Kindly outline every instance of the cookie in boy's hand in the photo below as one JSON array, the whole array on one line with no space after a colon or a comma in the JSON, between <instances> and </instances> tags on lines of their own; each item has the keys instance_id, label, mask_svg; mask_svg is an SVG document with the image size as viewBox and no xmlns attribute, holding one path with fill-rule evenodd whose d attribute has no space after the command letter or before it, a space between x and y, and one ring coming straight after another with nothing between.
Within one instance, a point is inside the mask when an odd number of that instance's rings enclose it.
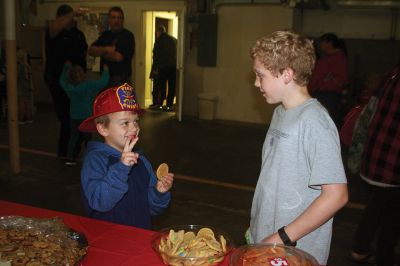
<instances>
[{"instance_id":1,"label":"cookie in boy's hand","mask_svg":"<svg viewBox=\"0 0 400 266\"><path fill-rule=\"evenodd\" d=\"M162 165L161 163L157 169L156 174L156 175L159 180L162 180L164 176L165 177L169 172L169 167L166 163L162 163Z\"/></svg>"}]
</instances>

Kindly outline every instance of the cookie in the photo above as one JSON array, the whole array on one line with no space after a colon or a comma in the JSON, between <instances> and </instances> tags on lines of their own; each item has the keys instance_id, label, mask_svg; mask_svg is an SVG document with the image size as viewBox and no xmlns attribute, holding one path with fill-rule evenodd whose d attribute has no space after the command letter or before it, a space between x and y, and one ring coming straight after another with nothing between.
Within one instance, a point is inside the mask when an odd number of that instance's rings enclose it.
<instances>
[{"instance_id":1,"label":"cookie","mask_svg":"<svg viewBox=\"0 0 400 266\"><path fill-rule=\"evenodd\" d=\"M161 163L157 169L156 174L156 175L159 180L163 179L169 172L169 167L166 163L162 163L162 165Z\"/></svg>"}]
</instances>

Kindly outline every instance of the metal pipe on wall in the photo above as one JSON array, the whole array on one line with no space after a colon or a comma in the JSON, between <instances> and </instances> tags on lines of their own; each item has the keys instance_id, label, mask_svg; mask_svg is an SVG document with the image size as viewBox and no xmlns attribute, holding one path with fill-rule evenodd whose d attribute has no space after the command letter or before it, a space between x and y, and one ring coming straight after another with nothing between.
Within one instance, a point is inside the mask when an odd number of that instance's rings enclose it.
<instances>
[{"instance_id":1,"label":"metal pipe on wall","mask_svg":"<svg viewBox=\"0 0 400 266\"><path fill-rule=\"evenodd\" d=\"M6 62L7 75L6 76L7 81L8 109L8 122L9 144L9 156L11 172L14 174L20 173L20 161L19 140L18 117L17 81L16 38L15 4L15 0L5 0L4 5L5 33Z\"/></svg>"}]
</instances>

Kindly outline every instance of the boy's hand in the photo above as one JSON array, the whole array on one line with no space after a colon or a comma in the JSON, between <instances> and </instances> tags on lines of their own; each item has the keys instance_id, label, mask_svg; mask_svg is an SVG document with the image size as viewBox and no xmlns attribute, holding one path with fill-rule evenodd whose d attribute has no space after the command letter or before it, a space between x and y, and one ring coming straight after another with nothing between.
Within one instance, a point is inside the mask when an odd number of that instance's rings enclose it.
<instances>
[{"instance_id":1,"label":"boy's hand","mask_svg":"<svg viewBox=\"0 0 400 266\"><path fill-rule=\"evenodd\" d=\"M156 188L160 193L164 193L170 190L171 188L172 187L174 174L172 173L168 173L165 177L160 180L157 181Z\"/></svg>"},{"instance_id":2,"label":"boy's hand","mask_svg":"<svg viewBox=\"0 0 400 266\"><path fill-rule=\"evenodd\" d=\"M121 157L120 161L125 165L130 166L134 166L132 165L137 164L137 161L139 157L139 154L134 152L132 152L132 150L134 146L137 142L138 141L138 137L137 136L134 138L127 138L125 144Z\"/></svg>"}]
</instances>

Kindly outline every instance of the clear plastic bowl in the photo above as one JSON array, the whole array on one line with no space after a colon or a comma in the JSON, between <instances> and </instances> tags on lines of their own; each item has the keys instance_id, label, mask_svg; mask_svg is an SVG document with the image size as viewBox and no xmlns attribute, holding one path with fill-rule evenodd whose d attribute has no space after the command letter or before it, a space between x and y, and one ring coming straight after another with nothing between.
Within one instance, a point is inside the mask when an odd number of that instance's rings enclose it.
<instances>
[{"instance_id":1,"label":"clear plastic bowl","mask_svg":"<svg viewBox=\"0 0 400 266\"><path fill-rule=\"evenodd\" d=\"M185 266L194 265L213 266L218 265L222 263L226 255L232 250L233 246L232 242L229 236L224 232L216 228L208 226L202 225L181 225L165 228L159 231L153 236L151 244L153 249L157 252L164 264L169 265L180 265ZM207 255L207 252L197 256L193 255L198 252L191 252L192 255L188 254L182 255L171 255L170 252L167 252L160 249L160 245L161 241L165 242L168 238L171 230L177 232L183 229L185 233L190 231L197 235L197 232L203 228L208 228L212 230L214 234L216 240L219 241L221 234L226 241L226 248L223 252L222 250L216 254L211 255ZM183 248L180 249L183 251Z\"/></svg>"},{"instance_id":2,"label":"clear plastic bowl","mask_svg":"<svg viewBox=\"0 0 400 266\"><path fill-rule=\"evenodd\" d=\"M273 266L275 265L284 266L288 265L293 266L317 266L319 265L315 258L309 254L297 248L276 244L254 244L239 247L232 252L229 263L230 266Z\"/></svg>"}]
</instances>

